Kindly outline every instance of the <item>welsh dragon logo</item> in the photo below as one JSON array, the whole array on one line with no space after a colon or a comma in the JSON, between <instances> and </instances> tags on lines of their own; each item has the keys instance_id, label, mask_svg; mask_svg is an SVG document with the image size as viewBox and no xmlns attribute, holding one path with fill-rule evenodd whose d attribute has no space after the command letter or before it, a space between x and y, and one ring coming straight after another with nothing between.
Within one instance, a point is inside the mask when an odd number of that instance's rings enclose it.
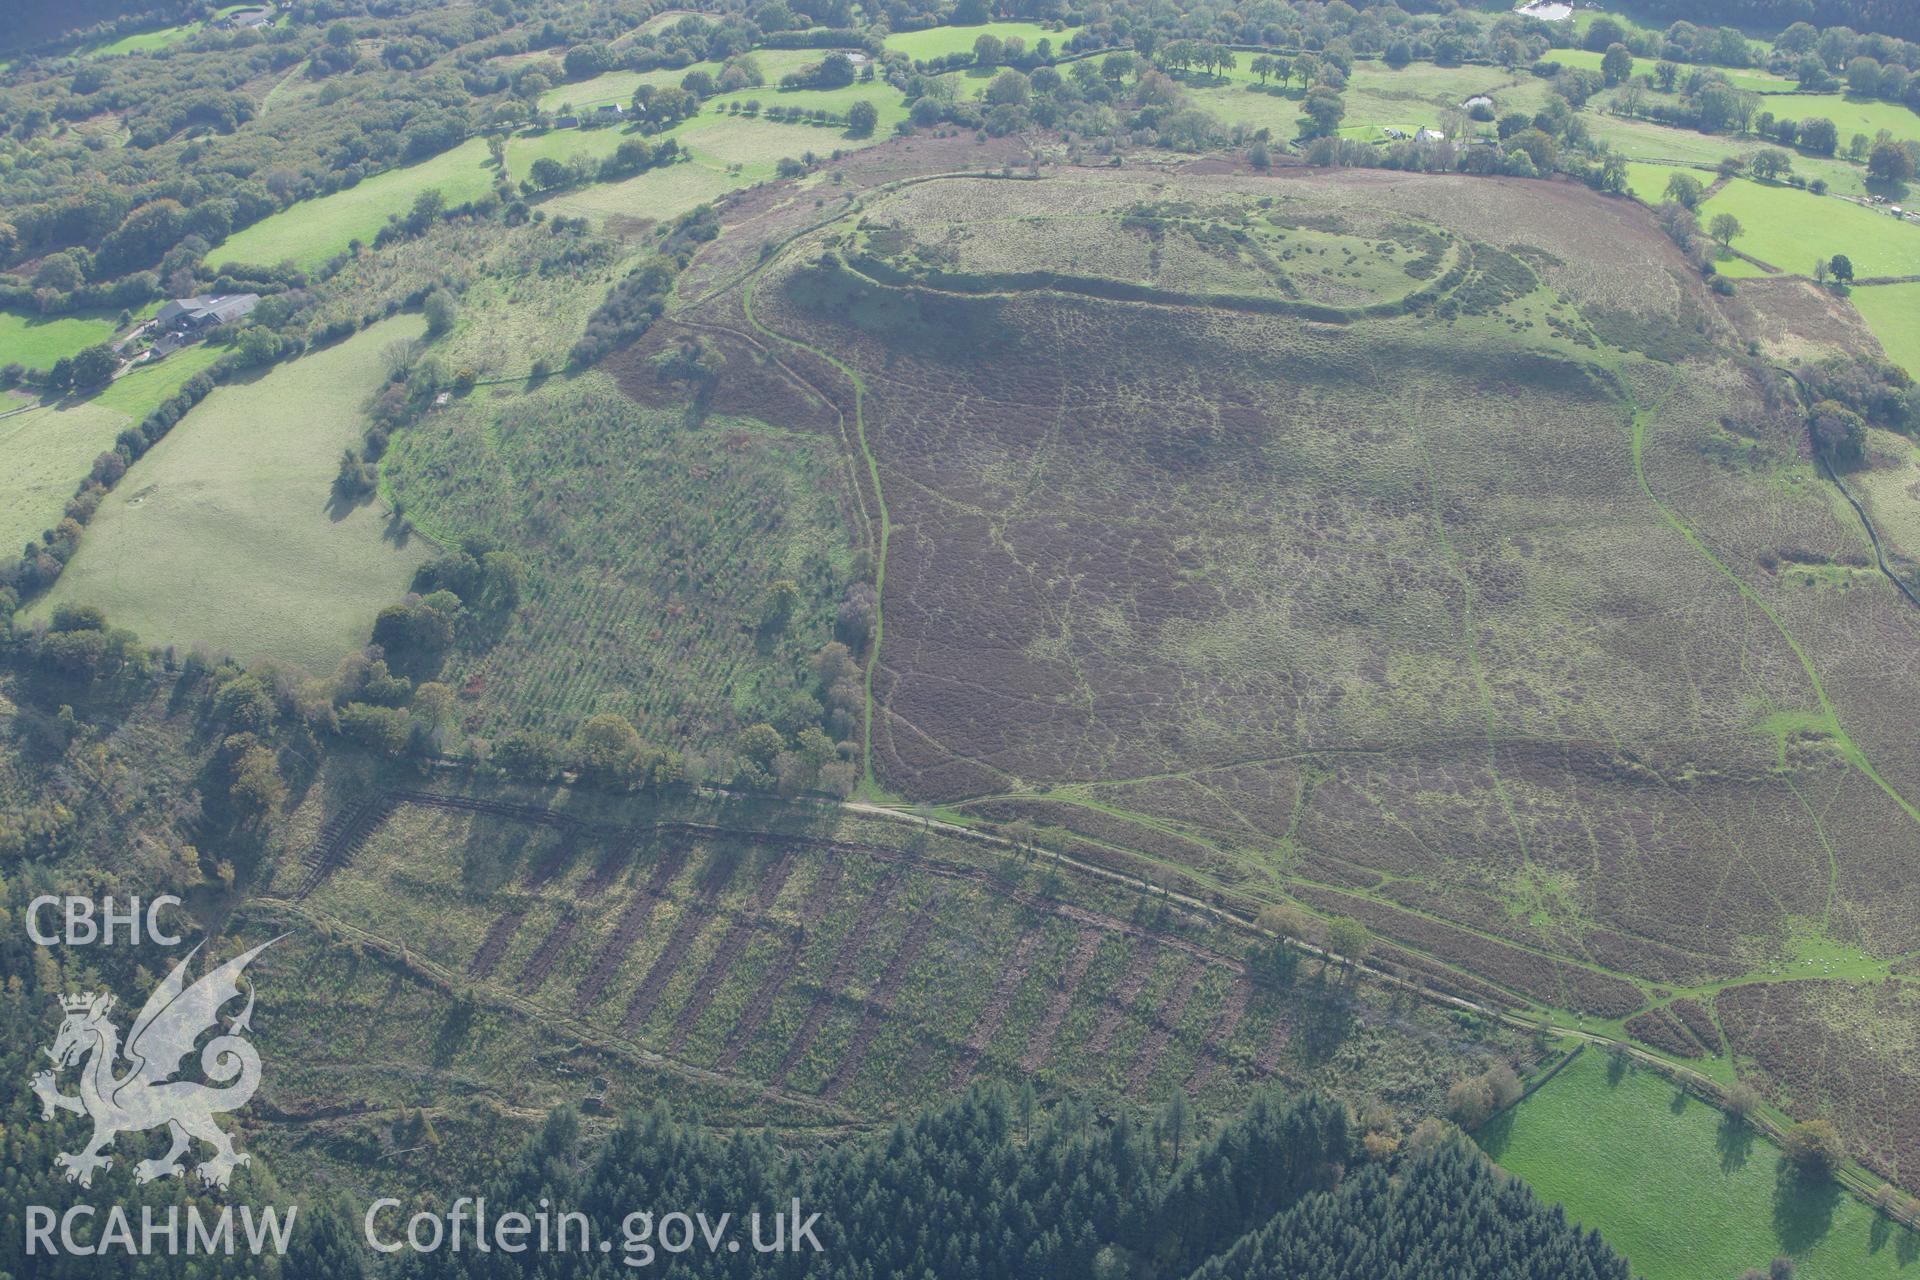
<instances>
[{"instance_id":1,"label":"welsh dragon logo","mask_svg":"<svg viewBox=\"0 0 1920 1280\"><path fill-rule=\"evenodd\" d=\"M240 995L239 980L246 967L277 938L227 961L188 986L185 971L200 948L196 946L151 994L132 1025L124 1050L109 1015L115 1000L109 992L62 997L64 1020L48 1054L57 1068L36 1073L31 1086L43 1103L43 1118L52 1119L57 1109L93 1118L92 1139L79 1154L57 1153L54 1163L69 1180L89 1188L94 1172L111 1166L110 1148L119 1134L168 1127L172 1146L162 1157L140 1161L134 1170L140 1183L186 1173L181 1160L196 1139L212 1147L214 1155L194 1170L205 1185L227 1188L234 1167L251 1162L214 1121L216 1113L236 1111L252 1097L261 1079L260 1055L246 1038L254 1002L251 981L247 985L247 1004L225 1033L210 1040L200 1054L201 1068L211 1084L173 1079L201 1035L217 1026L220 1007ZM59 1072L81 1063L78 1097L61 1094L55 1081ZM114 1074L123 1054L130 1065L123 1075Z\"/></svg>"}]
</instances>

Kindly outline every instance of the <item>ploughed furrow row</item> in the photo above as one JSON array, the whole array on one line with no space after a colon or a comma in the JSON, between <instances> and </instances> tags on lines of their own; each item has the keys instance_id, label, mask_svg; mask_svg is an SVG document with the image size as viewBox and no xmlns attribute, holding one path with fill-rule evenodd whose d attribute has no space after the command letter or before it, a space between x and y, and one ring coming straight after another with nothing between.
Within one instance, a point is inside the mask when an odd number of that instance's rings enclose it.
<instances>
[{"instance_id":1,"label":"ploughed furrow row","mask_svg":"<svg viewBox=\"0 0 1920 1280\"><path fill-rule=\"evenodd\" d=\"M731 922L710 963L701 975L689 1000L676 1019L669 1042L669 1052L678 1053L696 1024L744 951L761 918L778 897L795 866L795 858L790 853L781 857L770 870L756 890L749 908Z\"/></svg>"},{"instance_id":2,"label":"ploughed furrow row","mask_svg":"<svg viewBox=\"0 0 1920 1280\"><path fill-rule=\"evenodd\" d=\"M683 864L686 851L675 849L660 854L645 885L636 890L624 909L610 937L577 989L573 1005L574 1015L582 1015L594 1005L612 980L630 947L642 934L662 898L665 887Z\"/></svg>"},{"instance_id":3,"label":"ploughed furrow row","mask_svg":"<svg viewBox=\"0 0 1920 1280\"><path fill-rule=\"evenodd\" d=\"M630 836L605 841L593 870L575 887L575 899L583 901L596 898L611 889L635 854L638 841Z\"/></svg>"},{"instance_id":4,"label":"ploughed furrow row","mask_svg":"<svg viewBox=\"0 0 1920 1280\"><path fill-rule=\"evenodd\" d=\"M954 1088L962 1087L971 1079L979 1060L1003 1025L1017 991L1031 971L1032 956L1042 937L1042 930L1037 925L1028 929L1018 940L1004 964L987 1003L978 1016L955 1064L951 1082Z\"/></svg>"},{"instance_id":5,"label":"ploughed furrow row","mask_svg":"<svg viewBox=\"0 0 1920 1280\"><path fill-rule=\"evenodd\" d=\"M1196 961L1189 960L1169 991L1165 999L1151 1016L1148 1034L1137 1052L1128 1074L1127 1091L1136 1095L1151 1075L1179 1023L1204 971L1204 966Z\"/></svg>"},{"instance_id":6,"label":"ploughed furrow row","mask_svg":"<svg viewBox=\"0 0 1920 1280\"><path fill-rule=\"evenodd\" d=\"M1051 1052L1054 1041L1087 972L1103 937L1103 930L1088 926L1083 931L1058 980L1059 984L1031 1035L1020 1060L1020 1067L1023 1073L1031 1074L1039 1070Z\"/></svg>"},{"instance_id":7,"label":"ploughed furrow row","mask_svg":"<svg viewBox=\"0 0 1920 1280\"><path fill-rule=\"evenodd\" d=\"M493 922L468 967L468 975L480 979L488 978L503 957L526 914L524 910L506 912Z\"/></svg>"},{"instance_id":8,"label":"ploughed furrow row","mask_svg":"<svg viewBox=\"0 0 1920 1280\"><path fill-rule=\"evenodd\" d=\"M727 1039L719 1065L724 1069L731 1068L770 1012L778 994L791 974L806 940L806 928L818 921L825 912L838 887L841 875L841 863L833 859L822 866L801 909L801 927L793 933L781 955L771 963Z\"/></svg>"},{"instance_id":9,"label":"ploughed furrow row","mask_svg":"<svg viewBox=\"0 0 1920 1280\"><path fill-rule=\"evenodd\" d=\"M330 875L348 864L359 847L391 814L396 805L390 795L378 795L367 799L335 816L323 827L305 862L307 873L295 895L296 899L305 899Z\"/></svg>"},{"instance_id":10,"label":"ploughed furrow row","mask_svg":"<svg viewBox=\"0 0 1920 1280\"><path fill-rule=\"evenodd\" d=\"M517 980L521 993L530 995L538 991L558 958L571 942L578 925L578 916L571 910L566 910L549 933L528 959Z\"/></svg>"},{"instance_id":11,"label":"ploughed furrow row","mask_svg":"<svg viewBox=\"0 0 1920 1280\"><path fill-rule=\"evenodd\" d=\"M1291 1016L1283 1012L1274 1024L1256 1061L1259 1076L1263 1078L1274 1074L1277 1070L1281 1059L1291 1041L1293 1023Z\"/></svg>"},{"instance_id":12,"label":"ploughed furrow row","mask_svg":"<svg viewBox=\"0 0 1920 1280\"><path fill-rule=\"evenodd\" d=\"M731 853L716 853L711 859L693 898L686 903L676 927L632 998L620 1024L621 1032L629 1034L638 1028L652 1010L697 938L712 918L714 901L724 889L742 859Z\"/></svg>"},{"instance_id":13,"label":"ploughed furrow row","mask_svg":"<svg viewBox=\"0 0 1920 1280\"><path fill-rule=\"evenodd\" d=\"M830 1010L835 993L844 990L856 970L859 958L876 924L889 905L904 876L904 872L896 871L888 876L866 901L854 925L841 945L825 984L817 994L794 1038L773 1077L773 1084L782 1085L790 1071L805 1056Z\"/></svg>"},{"instance_id":14,"label":"ploughed furrow row","mask_svg":"<svg viewBox=\"0 0 1920 1280\"><path fill-rule=\"evenodd\" d=\"M1243 975L1235 981L1204 1041L1186 1088L1190 1093L1198 1091L1206 1085L1225 1056L1225 1049L1243 1018L1252 992L1252 982Z\"/></svg>"},{"instance_id":15,"label":"ploughed furrow row","mask_svg":"<svg viewBox=\"0 0 1920 1280\"><path fill-rule=\"evenodd\" d=\"M1104 1052L1123 1019L1131 1009L1145 985L1155 959L1153 946L1142 945L1137 947L1128 968L1119 981L1101 1018L1087 1044L1087 1051L1091 1053Z\"/></svg>"},{"instance_id":16,"label":"ploughed furrow row","mask_svg":"<svg viewBox=\"0 0 1920 1280\"><path fill-rule=\"evenodd\" d=\"M920 908L909 925L895 953L869 998L854 1036L822 1094L829 1099L837 1098L864 1062L868 1050L884 1019L891 1010L906 975L923 950L935 921L935 903L927 903Z\"/></svg>"}]
</instances>

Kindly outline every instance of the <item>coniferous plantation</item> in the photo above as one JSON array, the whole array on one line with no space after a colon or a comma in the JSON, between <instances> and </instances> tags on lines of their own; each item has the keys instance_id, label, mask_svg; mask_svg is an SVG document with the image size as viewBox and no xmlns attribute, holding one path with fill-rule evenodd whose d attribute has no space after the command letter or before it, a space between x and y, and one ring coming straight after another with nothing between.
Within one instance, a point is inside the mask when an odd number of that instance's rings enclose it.
<instances>
[{"instance_id":1,"label":"coniferous plantation","mask_svg":"<svg viewBox=\"0 0 1920 1280\"><path fill-rule=\"evenodd\" d=\"M1920 1267L1920 223L1920 32L1912 5L1881 0L555 0L17 0L0 26L0 1277L771 1276L1147 1280L1914 1280Z\"/></svg>"}]
</instances>

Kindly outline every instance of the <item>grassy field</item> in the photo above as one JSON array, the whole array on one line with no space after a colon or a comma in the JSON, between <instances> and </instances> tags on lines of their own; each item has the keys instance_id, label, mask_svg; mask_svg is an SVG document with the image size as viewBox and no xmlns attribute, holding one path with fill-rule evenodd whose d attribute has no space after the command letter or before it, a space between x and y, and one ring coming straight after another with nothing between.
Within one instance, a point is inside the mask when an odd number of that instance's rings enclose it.
<instances>
[{"instance_id":1,"label":"grassy field","mask_svg":"<svg viewBox=\"0 0 1920 1280\"><path fill-rule=\"evenodd\" d=\"M1546 83L1522 71L1511 73L1491 67L1442 67L1428 63L1414 63L1397 71L1377 62L1357 62L1344 97L1348 109L1339 133L1361 140L1378 141L1388 126L1410 133L1425 127L1441 127L1448 112L1475 95L1493 96L1498 112L1535 112L1545 103ZM1272 128L1278 136L1289 137L1296 133L1302 91L1298 85L1281 94L1258 91L1259 78L1248 69L1250 57L1240 56L1240 66L1217 76L1188 75L1186 89L1223 123Z\"/></svg>"},{"instance_id":2,"label":"grassy field","mask_svg":"<svg viewBox=\"0 0 1920 1280\"><path fill-rule=\"evenodd\" d=\"M1749 158L1762 149L1772 149L1760 139L1671 128L1641 119L1629 119L1590 107L1581 115L1592 133L1630 161L1715 167L1727 156ZM1808 181L1824 179L1835 194L1860 196L1867 194L1865 169L1842 159L1810 156L1796 151L1789 153L1793 172Z\"/></svg>"},{"instance_id":3,"label":"grassy field","mask_svg":"<svg viewBox=\"0 0 1920 1280\"><path fill-rule=\"evenodd\" d=\"M92 58L117 56L154 51L184 41L200 29L199 23L188 23L175 26L130 34L109 42L84 48L78 51L80 56Z\"/></svg>"},{"instance_id":4,"label":"grassy field","mask_svg":"<svg viewBox=\"0 0 1920 1280\"><path fill-rule=\"evenodd\" d=\"M1853 289L1851 300L1892 359L1916 377L1920 377L1920 282L1889 285L1860 287Z\"/></svg>"},{"instance_id":5,"label":"grassy field","mask_svg":"<svg viewBox=\"0 0 1920 1280\"><path fill-rule=\"evenodd\" d=\"M17 362L31 369L48 369L59 359L72 355L89 346L112 338L116 328L113 317L101 314L49 316L29 316L10 311L0 311L0 366Z\"/></svg>"},{"instance_id":6,"label":"grassy field","mask_svg":"<svg viewBox=\"0 0 1920 1280\"><path fill-rule=\"evenodd\" d=\"M1820 197L1795 189L1736 179L1700 207L1702 224L1723 211L1735 215L1746 229L1735 245L1743 251L1793 274L1811 274L1814 258L1847 254L1858 277L1920 274L1920 227L1835 197Z\"/></svg>"},{"instance_id":7,"label":"grassy field","mask_svg":"<svg viewBox=\"0 0 1920 1280\"><path fill-rule=\"evenodd\" d=\"M1525 1102L1489 1124L1477 1138L1502 1166L1524 1178L1545 1198L1563 1203L1571 1218L1601 1231L1647 1280L1727 1280L1783 1254L1795 1259L1797 1280L1859 1280L1920 1275L1920 1239L1832 1186L1809 1188L1796 1179L1773 1144L1729 1123L1721 1112L1685 1095L1652 1071L1631 1069L1613 1080L1606 1056L1591 1049Z\"/></svg>"},{"instance_id":8,"label":"grassy field","mask_svg":"<svg viewBox=\"0 0 1920 1280\"><path fill-rule=\"evenodd\" d=\"M1920 140L1920 115L1901 104L1837 93L1823 94L1797 94L1786 97L1769 97L1762 102L1762 108L1783 119L1805 120L1820 117L1832 120L1837 127L1840 145L1844 150L1854 133L1865 134L1870 140L1883 128L1899 139Z\"/></svg>"},{"instance_id":9,"label":"grassy field","mask_svg":"<svg viewBox=\"0 0 1920 1280\"><path fill-rule=\"evenodd\" d=\"M918 31L891 34L885 39L886 48L907 54L911 58L925 60L963 52L971 52L979 35L990 34L1004 40L1014 36L1023 39L1031 50L1041 38L1050 39L1056 52L1061 50L1078 28L1054 31L1034 22L1000 21L968 26L940 26Z\"/></svg>"},{"instance_id":10,"label":"grassy field","mask_svg":"<svg viewBox=\"0 0 1920 1280\"><path fill-rule=\"evenodd\" d=\"M615 70L581 81L557 86L541 96L539 104L542 111L559 112L564 107L587 109L609 102L627 104L640 84L659 86L679 85L688 74L701 70L718 77L724 65L718 61L705 61L678 68L657 68L647 71ZM758 49L750 54L767 83L753 92L763 97L777 92L776 86L782 76L822 59L828 51Z\"/></svg>"},{"instance_id":11,"label":"grassy field","mask_svg":"<svg viewBox=\"0 0 1920 1280\"><path fill-rule=\"evenodd\" d=\"M549 198L543 206L553 212L596 218L641 218L659 220L671 218L740 186L740 177L698 161L653 170L616 183L590 185Z\"/></svg>"},{"instance_id":12,"label":"grassy field","mask_svg":"<svg viewBox=\"0 0 1920 1280\"><path fill-rule=\"evenodd\" d=\"M57 523L69 499L99 453L112 447L119 432L131 424L126 416L93 403L82 402L64 407L43 405L0 419L0 551L15 557L25 541L38 539L41 532Z\"/></svg>"},{"instance_id":13,"label":"grassy field","mask_svg":"<svg viewBox=\"0 0 1920 1280\"><path fill-rule=\"evenodd\" d=\"M184 349L155 367L134 370L91 399L58 406L42 405L0 420L0 547L10 552L55 524L97 454L112 448L120 432L139 421L194 374L213 362L224 351L201 346Z\"/></svg>"},{"instance_id":14,"label":"grassy field","mask_svg":"<svg viewBox=\"0 0 1920 1280\"><path fill-rule=\"evenodd\" d=\"M461 204L485 193L494 181L484 141L475 137L427 161L373 175L350 189L294 205L229 237L209 253L208 262L274 265L286 259L309 269L347 248L352 239L370 242L391 215L406 212L419 192L438 187L449 205Z\"/></svg>"},{"instance_id":15,"label":"grassy field","mask_svg":"<svg viewBox=\"0 0 1920 1280\"><path fill-rule=\"evenodd\" d=\"M401 547L389 539L386 518L377 504L342 513L329 500L341 449L359 443L364 427L362 405L384 377L383 347L423 332L423 321L410 316L391 319L252 381L215 390L126 475L97 514L74 561L38 610L66 602L94 603L153 643L206 646L245 658L265 654L321 672L367 637L376 610L398 598L430 548L417 537Z\"/></svg>"},{"instance_id":16,"label":"grassy field","mask_svg":"<svg viewBox=\"0 0 1920 1280\"><path fill-rule=\"evenodd\" d=\"M702 167L732 172L731 187L772 179L778 159L870 146L890 136L893 124L907 115L899 91L877 80L833 90L745 90L709 99L699 114L661 135L676 139ZM508 144L508 166L517 180L538 160L546 156L565 162L581 156L597 160L611 155L629 134L620 127L592 129L557 129L514 137ZM867 137L850 137L843 126L777 122L758 116L727 114L722 110L728 103L751 101L792 110L822 110L843 115L855 101L871 101L879 112L877 126ZM601 202L591 186L555 198L563 202ZM656 189L648 174L613 185L629 191Z\"/></svg>"},{"instance_id":17,"label":"grassy field","mask_svg":"<svg viewBox=\"0 0 1920 1280\"><path fill-rule=\"evenodd\" d=\"M1711 68L1724 74L1738 88L1760 93L1777 94L1792 92L1798 88L1795 80L1759 70L1738 70L1726 68ZM1600 73L1604 52L1581 49L1552 49L1545 56L1545 60ZM1650 72L1659 60L1655 58L1635 58L1634 69L1636 79ZM1682 79L1689 72L1689 66L1682 64ZM1767 109L1775 109L1777 114L1793 114L1780 112L1773 104L1767 104Z\"/></svg>"}]
</instances>

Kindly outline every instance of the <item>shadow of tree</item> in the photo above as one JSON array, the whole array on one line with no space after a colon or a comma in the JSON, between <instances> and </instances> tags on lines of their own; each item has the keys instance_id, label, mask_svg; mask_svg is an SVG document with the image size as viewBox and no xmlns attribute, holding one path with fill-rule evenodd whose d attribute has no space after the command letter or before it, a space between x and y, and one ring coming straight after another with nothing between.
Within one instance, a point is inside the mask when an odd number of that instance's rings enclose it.
<instances>
[{"instance_id":1,"label":"shadow of tree","mask_svg":"<svg viewBox=\"0 0 1920 1280\"><path fill-rule=\"evenodd\" d=\"M1784 1159L1779 1166L1774 1197L1774 1224L1784 1251L1791 1256L1802 1256L1831 1231L1834 1215L1844 1194L1838 1183L1825 1173L1806 1170Z\"/></svg>"},{"instance_id":2,"label":"shadow of tree","mask_svg":"<svg viewBox=\"0 0 1920 1280\"><path fill-rule=\"evenodd\" d=\"M1728 1114L1722 1118L1716 1133L1716 1146L1720 1159L1720 1166L1723 1173L1732 1173L1745 1166L1750 1158L1756 1135L1754 1128L1739 1116Z\"/></svg>"}]
</instances>

